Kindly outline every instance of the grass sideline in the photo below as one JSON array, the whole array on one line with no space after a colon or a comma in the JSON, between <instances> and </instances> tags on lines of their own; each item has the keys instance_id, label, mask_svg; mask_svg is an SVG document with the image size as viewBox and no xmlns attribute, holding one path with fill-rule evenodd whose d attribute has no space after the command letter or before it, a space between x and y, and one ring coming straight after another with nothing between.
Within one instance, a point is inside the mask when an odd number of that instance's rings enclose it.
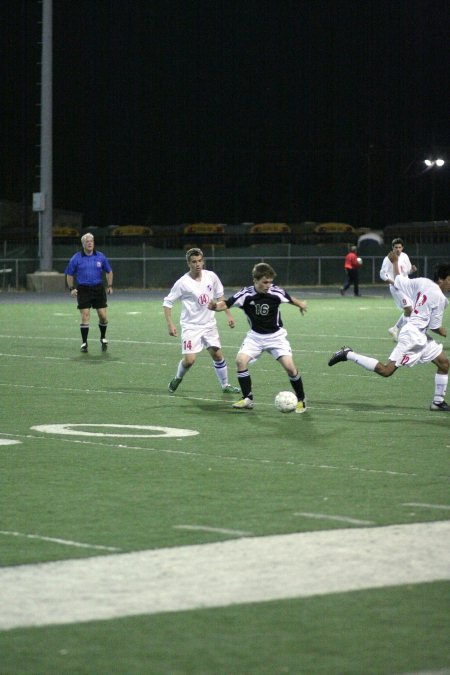
<instances>
[{"instance_id":1,"label":"grass sideline","mask_svg":"<svg viewBox=\"0 0 450 675\"><path fill-rule=\"evenodd\" d=\"M281 415L272 404L276 392L289 387L285 372L266 354L252 368L255 397L254 411L233 411L230 405L234 398L221 393L207 353L203 353L174 396L166 390L180 357L179 340L168 336L159 297L149 294L148 301L118 294L110 300L109 351L101 354L96 321L92 322L88 355L79 354L78 313L68 299L43 303L33 294L28 302L10 303L5 295L0 306L2 346L0 350L1 439L20 443L1 446L1 566L16 566L108 554L108 547L125 552L224 541L245 531L257 536L346 528L364 521L377 526L448 519L448 460L450 421L447 415L428 411L433 390L434 365L405 369L386 381L349 363L327 368L328 356L343 344L385 360L393 344L386 330L398 315L390 297L345 298L315 295L304 318L291 306L281 311L305 385L310 410L304 415ZM288 600L58 626L16 629L0 633L1 673L246 673L398 673L450 669L448 650L448 582L439 582ZM106 433L103 424L173 427L198 431L194 436L123 438L45 433L31 428L41 424L78 424L86 432ZM238 325L230 332L223 314L218 316L224 350L233 381L234 358L247 327L242 311L232 310ZM87 549L60 541L93 545Z\"/></svg>"}]
</instances>

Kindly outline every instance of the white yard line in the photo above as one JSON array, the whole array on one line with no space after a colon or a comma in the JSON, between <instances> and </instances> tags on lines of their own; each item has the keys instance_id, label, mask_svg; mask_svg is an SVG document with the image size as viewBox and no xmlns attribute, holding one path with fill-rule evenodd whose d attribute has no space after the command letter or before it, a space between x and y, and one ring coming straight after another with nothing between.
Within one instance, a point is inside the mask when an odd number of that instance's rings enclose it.
<instances>
[{"instance_id":1,"label":"white yard line","mask_svg":"<svg viewBox=\"0 0 450 675\"><path fill-rule=\"evenodd\" d=\"M297 516L302 516L308 518L335 521L358 525L374 525L373 521L364 520L343 516L306 512L298 512L293 514Z\"/></svg>"},{"instance_id":2,"label":"white yard line","mask_svg":"<svg viewBox=\"0 0 450 675\"><path fill-rule=\"evenodd\" d=\"M194 525L176 525L173 529L179 529L195 531L199 531L212 532L226 534L234 536L238 536L242 537L247 536L252 536L252 533L243 531L223 528L210 527L206 526Z\"/></svg>"},{"instance_id":3,"label":"white yard line","mask_svg":"<svg viewBox=\"0 0 450 675\"><path fill-rule=\"evenodd\" d=\"M342 465L343 466L310 463L288 460L275 460L258 457L242 457L226 455L214 455L207 452L200 452L192 450L181 450L170 448L158 447L146 447L126 444L106 443L99 440L92 441L86 440L81 440L71 437L68 438L57 435L40 436L33 434L14 434L0 431L0 434L4 436L22 439L33 439L42 440L45 438L53 442L71 444L91 445L100 446L104 448L114 450L118 449L123 450L150 452L157 452L171 454L177 454L181 456L194 456L200 458L220 460L230 462L271 465L282 465L300 467L313 470L320 470L348 472L373 473L394 476L416 477L417 473L399 472L385 469L383 470L352 466ZM155 436L152 440L157 440Z\"/></svg>"},{"instance_id":4,"label":"white yard line","mask_svg":"<svg viewBox=\"0 0 450 675\"><path fill-rule=\"evenodd\" d=\"M218 543L137 552L6 568L0 569L0 628L4 630L20 627L65 624L146 614L151 614L270 601L450 579L450 520L437 522L390 526L377 528L346 529L241 539Z\"/></svg>"},{"instance_id":5,"label":"white yard line","mask_svg":"<svg viewBox=\"0 0 450 675\"><path fill-rule=\"evenodd\" d=\"M408 506L426 508L442 510L450 510L450 506L448 505L440 505L425 503L418 503L413 502L409 503L403 503L402 506Z\"/></svg>"},{"instance_id":6,"label":"white yard line","mask_svg":"<svg viewBox=\"0 0 450 675\"><path fill-rule=\"evenodd\" d=\"M0 535L19 537L51 542L74 547L116 552L120 551L121 549L114 547L100 545L90 544L57 538L39 535L23 533L12 531L6 531L0 530Z\"/></svg>"}]
</instances>

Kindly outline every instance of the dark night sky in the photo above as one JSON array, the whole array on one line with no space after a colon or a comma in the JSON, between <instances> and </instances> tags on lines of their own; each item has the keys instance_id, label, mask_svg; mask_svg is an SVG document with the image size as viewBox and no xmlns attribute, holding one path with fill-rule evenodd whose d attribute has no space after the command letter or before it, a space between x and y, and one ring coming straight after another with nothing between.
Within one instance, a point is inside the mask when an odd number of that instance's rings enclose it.
<instances>
[{"instance_id":1,"label":"dark night sky","mask_svg":"<svg viewBox=\"0 0 450 675\"><path fill-rule=\"evenodd\" d=\"M83 212L86 225L139 223L170 224L202 220L211 222L336 220L377 227L409 220L429 220L434 171L435 217L442 220L450 218L450 166L424 173L421 161L432 152L450 159L450 1L437 0L54 0L54 207ZM3 36L1 50L1 120L0 199L31 202L32 192L40 190L37 175L39 128L40 3L36 0L8 0L0 6Z\"/></svg>"}]
</instances>

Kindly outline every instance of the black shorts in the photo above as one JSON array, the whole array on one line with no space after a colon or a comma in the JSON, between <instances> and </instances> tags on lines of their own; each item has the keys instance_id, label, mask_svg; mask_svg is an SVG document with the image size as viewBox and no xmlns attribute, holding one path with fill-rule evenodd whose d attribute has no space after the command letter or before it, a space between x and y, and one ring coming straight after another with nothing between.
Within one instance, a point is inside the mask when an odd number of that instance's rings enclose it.
<instances>
[{"instance_id":1,"label":"black shorts","mask_svg":"<svg viewBox=\"0 0 450 675\"><path fill-rule=\"evenodd\" d=\"M102 283L98 285L94 286L79 285L77 289L78 293L77 297L78 301L78 309L92 308L97 309L106 308L107 306L106 292Z\"/></svg>"}]
</instances>

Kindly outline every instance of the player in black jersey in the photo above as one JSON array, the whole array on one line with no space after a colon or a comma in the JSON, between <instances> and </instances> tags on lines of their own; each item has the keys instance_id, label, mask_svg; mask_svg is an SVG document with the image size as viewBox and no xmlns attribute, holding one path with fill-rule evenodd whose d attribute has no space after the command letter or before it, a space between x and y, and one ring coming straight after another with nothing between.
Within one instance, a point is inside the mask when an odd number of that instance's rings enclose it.
<instances>
[{"instance_id":1,"label":"player in black jersey","mask_svg":"<svg viewBox=\"0 0 450 675\"><path fill-rule=\"evenodd\" d=\"M252 409L254 405L251 379L248 369L249 362L257 358L264 352L268 352L280 363L287 373L292 387L298 399L296 413L303 413L306 409L306 402L302 379L293 359L291 347L281 319L280 308L281 303L288 303L298 307L302 315L307 311L306 302L296 299L283 289L273 284L276 273L268 263L259 263L252 269L253 285L243 288L226 300L210 302L209 308L214 311L223 311L234 306L239 307L244 311L250 324L250 328L241 346L236 359L238 380L242 391L242 399L232 405L236 409Z\"/></svg>"}]
</instances>

